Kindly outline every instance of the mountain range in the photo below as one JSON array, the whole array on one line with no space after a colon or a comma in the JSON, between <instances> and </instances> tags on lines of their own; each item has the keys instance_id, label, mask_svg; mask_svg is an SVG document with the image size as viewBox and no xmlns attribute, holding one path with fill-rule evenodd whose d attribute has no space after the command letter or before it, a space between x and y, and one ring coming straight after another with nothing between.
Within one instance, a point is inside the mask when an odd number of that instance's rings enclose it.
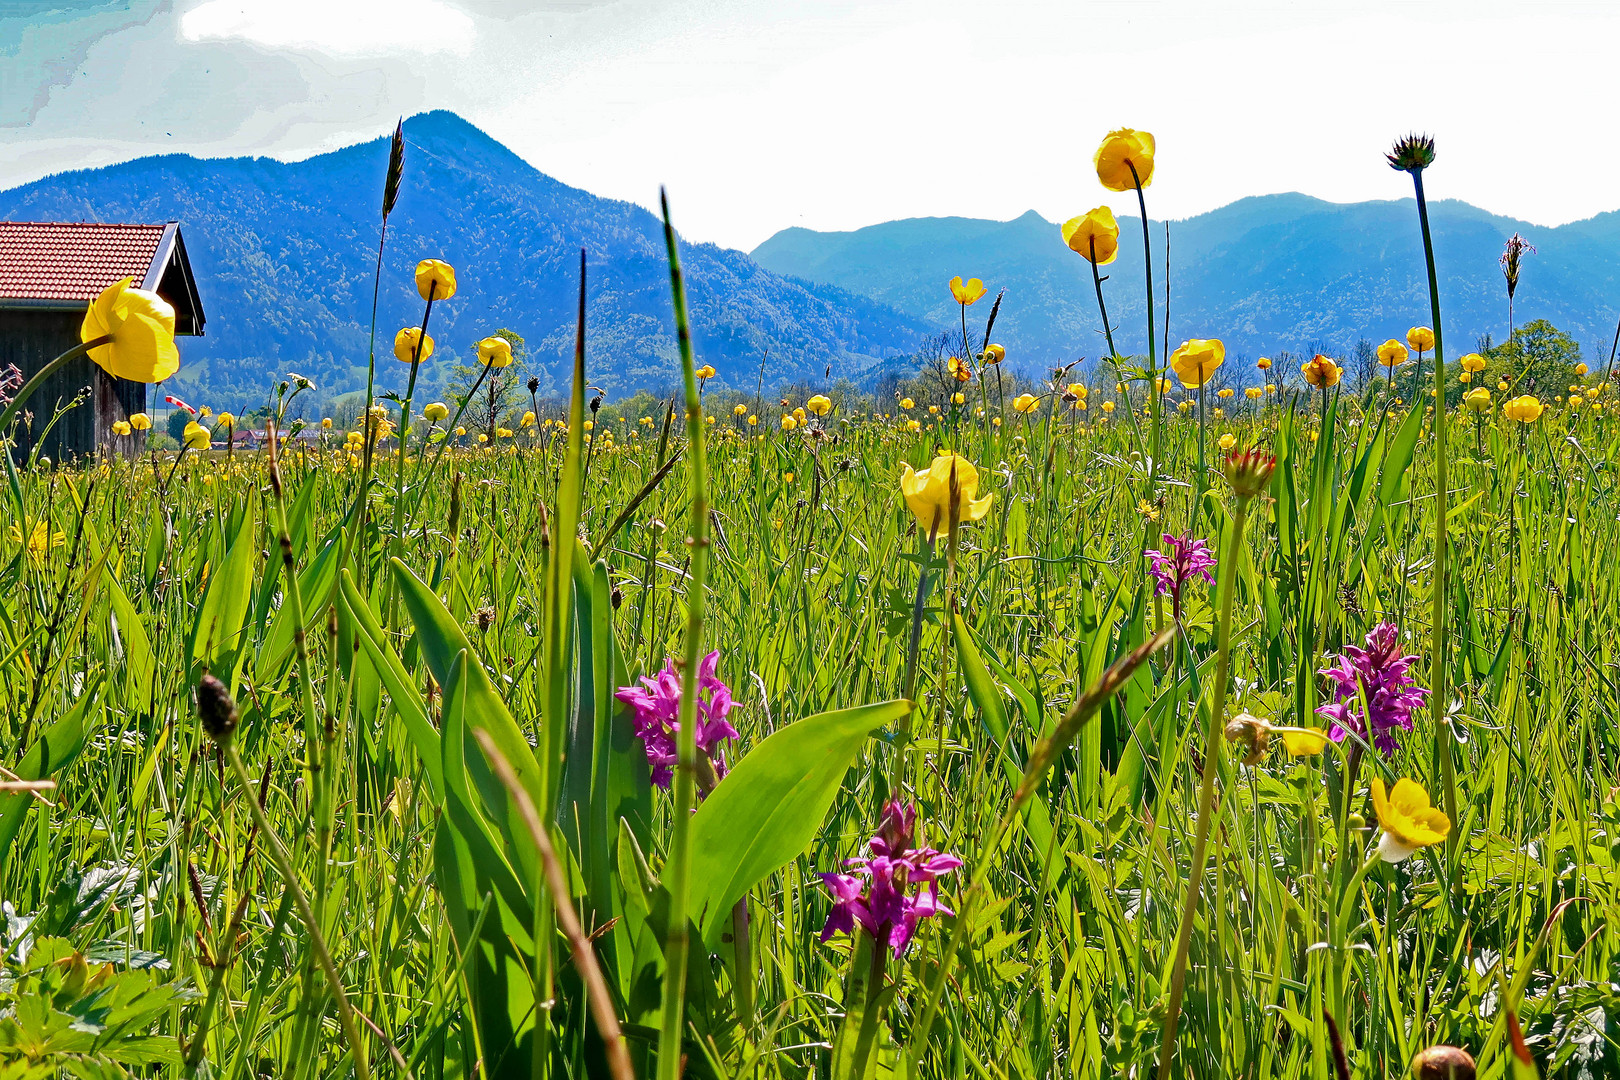
<instances>
[{"instance_id":1,"label":"mountain range","mask_svg":"<svg viewBox=\"0 0 1620 1080\"><path fill-rule=\"evenodd\" d=\"M428 388L443 386L453 359L469 363L473 341L506 327L526 338L530 367L549 390L563 385L573 352L580 248L588 250L588 375L613 396L674 385L677 353L661 222L641 206L592 196L543 174L465 120L442 110L407 118L404 184L389 227L378 319L379 387L403 389L405 369L390 356L393 332L421 319L410 271L421 257L442 258L458 268L459 294L434 310L431 328L440 350L423 374ZM168 155L57 175L0 193L0 220L180 222L208 316L208 336L184 342L177 389L234 409L261 402L269 385L290 370L311 376L327 397L364 387L386 138L296 162ZM682 256L698 360L717 367L717 383L751 391L761 377L767 385L901 369L929 335L961 325L946 283L954 275L981 277L992 292L1006 289L994 335L1013 365L1030 371L1104 353L1089 266L1063 245L1057 224L1032 211L1009 222L956 218L908 219L841 233L787 228L748 253L683 239ZM1421 243L1412 200L1340 204L1288 193L1250 198L1183 221L1151 221L1156 299L1163 303L1166 228L1169 240L1169 338L1221 337L1233 356L1322 351L1345 355L1359 338L1380 341L1429 320ZM1620 212L1546 229L1443 199L1429 204L1451 356L1472 348L1480 335L1505 338L1509 314L1497 258L1507 237L1518 231L1539 249L1526 259L1515 310L1517 324L1544 317L1573 335L1589 353L1607 359L1620 300ZM1120 352L1145 353L1140 220L1122 216L1120 258L1105 269L1104 293ZM989 296L970 310L975 331L989 312Z\"/></svg>"},{"instance_id":2,"label":"mountain range","mask_svg":"<svg viewBox=\"0 0 1620 1080\"><path fill-rule=\"evenodd\" d=\"M458 270L458 294L434 307L430 329L439 351L422 375L430 388L445 381L451 356L472 363L472 343L502 327L525 337L531 369L550 387L560 386L571 368L576 326L579 249L588 251L587 361L590 381L613 394L671 386L679 367L662 222L640 206L593 196L549 178L454 113L431 112L406 119L404 182L389 225L378 318L378 386L402 390L407 369L392 358L393 332L423 316L411 273L420 258L442 258ZM218 408L262 402L270 384L290 370L312 377L325 395L364 387L381 198L390 145L382 139L297 162L169 155L58 175L0 193L0 220L180 222L208 318L205 338L183 341L179 390L205 394ZM881 357L914 350L924 326L890 308L831 286L787 281L735 250L683 241L681 254L698 362L716 366L719 383L753 388L762 370L767 385L810 375L855 373Z\"/></svg>"},{"instance_id":3,"label":"mountain range","mask_svg":"<svg viewBox=\"0 0 1620 1080\"><path fill-rule=\"evenodd\" d=\"M1346 355L1362 337L1377 343L1431 321L1418 216L1413 199L1335 204L1296 193L1247 198L1180 222L1150 221L1160 334L1164 334L1165 246L1168 227L1169 301L1168 335L1171 348L1188 337L1222 338L1230 354L1256 357L1281 351ZM946 284L955 275L980 277L991 291L1007 290L993 335L1014 359L1039 367L1106 354L1090 265L1063 244L1059 225L1032 211L1008 223L961 218L907 219L841 233L786 228L750 253L758 264L796 280L839 286L938 327L959 327L959 312ZM1449 356L1473 350L1482 334L1505 340L1510 316L1499 260L1505 241L1517 231L1538 249L1525 257L1513 313L1516 326L1541 317L1572 335L1586 351L1608 357L1620 308L1620 211L1550 229L1491 214L1460 201L1442 200L1428 204ZM1124 354L1146 354L1141 219L1120 215L1120 252L1103 287L1116 347ZM983 329L989 296L971 311L970 331Z\"/></svg>"}]
</instances>

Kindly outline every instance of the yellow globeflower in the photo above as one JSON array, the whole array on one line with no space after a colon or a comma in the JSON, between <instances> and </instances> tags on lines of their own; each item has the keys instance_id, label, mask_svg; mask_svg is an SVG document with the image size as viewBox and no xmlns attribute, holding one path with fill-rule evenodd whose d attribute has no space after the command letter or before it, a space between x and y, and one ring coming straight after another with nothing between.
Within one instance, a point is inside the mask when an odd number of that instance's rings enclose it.
<instances>
[{"instance_id":1,"label":"yellow globeflower","mask_svg":"<svg viewBox=\"0 0 1620 1080\"><path fill-rule=\"evenodd\" d=\"M1485 360L1479 353L1469 353L1461 358L1460 363L1465 372L1476 373L1483 371L1487 365Z\"/></svg>"},{"instance_id":2,"label":"yellow globeflower","mask_svg":"<svg viewBox=\"0 0 1620 1080\"><path fill-rule=\"evenodd\" d=\"M982 362L987 365L992 365L1001 363L1005 357L1005 348L999 344L992 343L987 346L981 357Z\"/></svg>"},{"instance_id":3,"label":"yellow globeflower","mask_svg":"<svg viewBox=\"0 0 1620 1080\"><path fill-rule=\"evenodd\" d=\"M536 417L534 411L525 411L520 419L519 426L524 427L532 426L536 421Z\"/></svg>"},{"instance_id":4,"label":"yellow globeflower","mask_svg":"<svg viewBox=\"0 0 1620 1080\"><path fill-rule=\"evenodd\" d=\"M985 294L986 289L981 279L972 277L965 282L959 275L950 280L949 287L954 299L959 305L966 306L973 304Z\"/></svg>"},{"instance_id":5,"label":"yellow globeflower","mask_svg":"<svg viewBox=\"0 0 1620 1080\"><path fill-rule=\"evenodd\" d=\"M963 393L957 392L952 395L952 404L959 406L965 404L965 397Z\"/></svg>"},{"instance_id":6,"label":"yellow globeflower","mask_svg":"<svg viewBox=\"0 0 1620 1080\"><path fill-rule=\"evenodd\" d=\"M706 380L712 378L716 375L716 370L713 366L705 364L694 371L695 378L702 380Z\"/></svg>"},{"instance_id":7,"label":"yellow globeflower","mask_svg":"<svg viewBox=\"0 0 1620 1080\"><path fill-rule=\"evenodd\" d=\"M112 342L89 349L88 356L112 376L135 382L150 383L159 382L174 374L179 368L178 352L174 342L175 313L173 307L155 293L132 287L132 277L108 286L89 306L80 328L81 342L88 342L104 336L112 336Z\"/></svg>"},{"instance_id":8,"label":"yellow globeflower","mask_svg":"<svg viewBox=\"0 0 1620 1080\"><path fill-rule=\"evenodd\" d=\"M1589 369L1585 363L1578 363L1574 369L1574 373L1579 377L1583 377L1588 373Z\"/></svg>"},{"instance_id":9,"label":"yellow globeflower","mask_svg":"<svg viewBox=\"0 0 1620 1080\"><path fill-rule=\"evenodd\" d=\"M462 437L466 435L466 430L464 426L457 426L454 430L454 435L457 437Z\"/></svg>"},{"instance_id":10,"label":"yellow globeflower","mask_svg":"<svg viewBox=\"0 0 1620 1080\"><path fill-rule=\"evenodd\" d=\"M1105 265L1114 261L1117 256L1119 244L1119 228L1110 208L1102 205L1070 220L1061 225L1061 234L1067 246L1096 265Z\"/></svg>"},{"instance_id":11,"label":"yellow globeflower","mask_svg":"<svg viewBox=\"0 0 1620 1080\"><path fill-rule=\"evenodd\" d=\"M1120 128L1106 135L1093 158L1099 180L1108 189L1121 192L1150 185L1153 175L1156 144L1152 134L1128 128Z\"/></svg>"},{"instance_id":12,"label":"yellow globeflower","mask_svg":"<svg viewBox=\"0 0 1620 1080\"><path fill-rule=\"evenodd\" d=\"M397 332L394 344L394 352L397 359L407 364L428 359L433 353L435 346L434 340L429 334L424 340L420 327L406 327ZM421 340L420 355L417 354L418 340Z\"/></svg>"},{"instance_id":13,"label":"yellow globeflower","mask_svg":"<svg viewBox=\"0 0 1620 1080\"><path fill-rule=\"evenodd\" d=\"M131 426L127 420L116 420L111 426L112 434L122 437L131 435L132 430Z\"/></svg>"},{"instance_id":14,"label":"yellow globeflower","mask_svg":"<svg viewBox=\"0 0 1620 1080\"><path fill-rule=\"evenodd\" d=\"M1504 404L1502 410L1505 418L1524 424L1530 424L1537 420L1545 408L1538 399L1530 395L1523 395L1512 399Z\"/></svg>"},{"instance_id":15,"label":"yellow globeflower","mask_svg":"<svg viewBox=\"0 0 1620 1080\"><path fill-rule=\"evenodd\" d=\"M233 414L227 411L218 414L217 421L217 426L221 426L230 429L234 429L235 423L235 418Z\"/></svg>"},{"instance_id":16,"label":"yellow globeflower","mask_svg":"<svg viewBox=\"0 0 1620 1080\"><path fill-rule=\"evenodd\" d=\"M1111 400L1103 401L1101 408L1106 413L1112 413L1115 409L1115 403Z\"/></svg>"},{"instance_id":17,"label":"yellow globeflower","mask_svg":"<svg viewBox=\"0 0 1620 1080\"><path fill-rule=\"evenodd\" d=\"M782 430L789 432L795 430L798 426L798 421L793 415L785 415L782 419Z\"/></svg>"},{"instance_id":18,"label":"yellow globeflower","mask_svg":"<svg viewBox=\"0 0 1620 1080\"><path fill-rule=\"evenodd\" d=\"M1250 400L1257 400L1261 398L1264 393L1263 389L1256 387L1250 387L1245 389L1246 398Z\"/></svg>"},{"instance_id":19,"label":"yellow globeflower","mask_svg":"<svg viewBox=\"0 0 1620 1080\"><path fill-rule=\"evenodd\" d=\"M1185 387L1191 389L1200 387L1224 362L1224 344L1218 339L1189 339L1174 351L1169 359L1170 366Z\"/></svg>"},{"instance_id":20,"label":"yellow globeflower","mask_svg":"<svg viewBox=\"0 0 1620 1080\"><path fill-rule=\"evenodd\" d=\"M185 427L182 440L185 446L192 449L201 450L208 449L211 444L211 435L208 429L195 421L190 421Z\"/></svg>"},{"instance_id":21,"label":"yellow globeflower","mask_svg":"<svg viewBox=\"0 0 1620 1080\"><path fill-rule=\"evenodd\" d=\"M743 416L747 414L749 408L744 404L740 403L734 406L733 413L736 416Z\"/></svg>"},{"instance_id":22,"label":"yellow globeflower","mask_svg":"<svg viewBox=\"0 0 1620 1080\"><path fill-rule=\"evenodd\" d=\"M512 438L515 432L511 429L503 427L497 427L496 434L498 438Z\"/></svg>"},{"instance_id":23,"label":"yellow globeflower","mask_svg":"<svg viewBox=\"0 0 1620 1080\"><path fill-rule=\"evenodd\" d=\"M1392 369L1408 361L1409 354L1406 345L1397 339L1391 338L1377 348L1377 358L1384 367Z\"/></svg>"},{"instance_id":24,"label":"yellow globeflower","mask_svg":"<svg viewBox=\"0 0 1620 1080\"><path fill-rule=\"evenodd\" d=\"M144 431L150 429L151 425L151 420L148 414L140 411L129 416L128 420L132 429L138 431Z\"/></svg>"},{"instance_id":25,"label":"yellow globeflower","mask_svg":"<svg viewBox=\"0 0 1620 1080\"><path fill-rule=\"evenodd\" d=\"M749 415L747 418L747 423L751 426L757 426L759 421L757 415Z\"/></svg>"},{"instance_id":26,"label":"yellow globeflower","mask_svg":"<svg viewBox=\"0 0 1620 1080\"><path fill-rule=\"evenodd\" d=\"M912 398L907 397L902 399L899 404L901 409L908 410L913 409L915 404Z\"/></svg>"},{"instance_id":27,"label":"yellow globeflower","mask_svg":"<svg viewBox=\"0 0 1620 1080\"><path fill-rule=\"evenodd\" d=\"M415 282L422 300L445 300L455 295L457 287L455 271L448 263L435 259L425 259L419 262L415 270Z\"/></svg>"},{"instance_id":28,"label":"yellow globeflower","mask_svg":"<svg viewBox=\"0 0 1620 1080\"><path fill-rule=\"evenodd\" d=\"M812 413L819 417L825 417L832 409L832 403L828 397L818 394L809 398L805 407Z\"/></svg>"},{"instance_id":29,"label":"yellow globeflower","mask_svg":"<svg viewBox=\"0 0 1620 1080\"><path fill-rule=\"evenodd\" d=\"M27 543L28 554L35 559L43 559L51 548L64 546L66 540L65 533L59 531L52 533L46 520L40 520L29 532ZM23 544L23 531L13 523L8 530L12 542L19 545Z\"/></svg>"},{"instance_id":30,"label":"yellow globeflower","mask_svg":"<svg viewBox=\"0 0 1620 1080\"><path fill-rule=\"evenodd\" d=\"M1314 756L1324 751L1328 740L1327 734L1319 729L1313 727L1296 729L1284 729L1280 732L1286 752L1291 756L1297 757L1306 756Z\"/></svg>"},{"instance_id":31,"label":"yellow globeflower","mask_svg":"<svg viewBox=\"0 0 1620 1080\"><path fill-rule=\"evenodd\" d=\"M331 417L325 417L320 421L320 425L323 430L331 430L333 426L333 422Z\"/></svg>"},{"instance_id":32,"label":"yellow globeflower","mask_svg":"<svg viewBox=\"0 0 1620 1080\"><path fill-rule=\"evenodd\" d=\"M1221 389L1218 393L1217 396L1224 399L1232 397L1234 394L1234 390L1230 387Z\"/></svg>"},{"instance_id":33,"label":"yellow globeflower","mask_svg":"<svg viewBox=\"0 0 1620 1080\"><path fill-rule=\"evenodd\" d=\"M1301 372L1312 387L1326 388L1339 384L1342 372L1338 365L1330 358L1322 354L1317 354L1312 360L1301 367Z\"/></svg>"},{"instance_id":34,"label":"yellow globeflower","mask_svg":"<svg viewBox=\"0 0 1620 1080\"><path fill-rule=\"evenodd\" d=\"M1257 368L1262 371L1269 370L1272 365L1271 359L1267 357L1260 357L1257 362Z\"/></svg>"},{"instance_id":35,"label":"yellow globeflower","mask_svg":"<svg viewBox=\"0 0 1620 1080\"><path fill-rule=\"evenodd\" d=\"M1434 335L1431 328L1419 326L1410 328L1406 336L1407 344L1411 349L1421 352L1431 350L1434 345Z\"/></svg>"},{"instance_id":36,"label":"yellow globeflower","mask_svg":"<svg viewBox=\"0 0 1620 1080\"><path fill-rule=\"evenodd\" d=\"M1370 789L1377 817L1383 830L1377 851L1384 862L1397 863L1403 861L1419 849L1443 842L1451 830L1451 822L1443 812L1431 806L1429 794L1414 780L1401 778L1387 794L1382 778L1374 778Z\"/></svg>"},{"instance_id":37,"label":"yellow globeflower","mask_svg":"<svg viewBox=\"0 0 1620 1080\"><path fill-rule=\"evenodd\" d=\"M514 359L510 342L499 336L489 336L477 343L479 361L492 368L504 368L511 365Z\"/></svg>"},{"instance_id":38,"label":"yellow globeflower","mask_svg":"<svg viewBox=\"0 0 1620 1080\"><path fill-rule=\"evenodd\" d=\"M447 418L449 411L447 405L441 402L432 402L425 406L423 412L424 417L431 423L437 423Z\"/></svg>"},{"instance_id":39,"label":"yellow globeflower","mask_svg":"<svg viewBox=\"0 0 1620 1080\"><path fill-rule=\"evenodd\" d=\"M480 443L487 443L488 439L487 433L480 432L477 436L477 441Z\"/></svg>"},{"instance_id":40,"label":"yellow globeflower","mask_svg":"<svg viewBox=\"0 0 1620 1080\"><path fill-rule=\"evenodd\" d=\"M1017 396L1012 403L1014 410L1022 414L1028 414L1033 412L1036 408L1038 404L1038 399L1033 395L1027 393Z\"/></svg>"},{"instance_id":41,"label":"yellow globeflower","mask_svg":"<svg viewBox=\"0 0 1620 1080\"><path fill-rule=\"evenodd\" d=\"M935 457L929 467L915 472L908 462L904 466L900 481L901 491L907 505L930 539L947 529L951 510L951 490L953 471L957 493L957 513L959 522L976 522L982 520L991 506L993 493L977 499L978 473L972 463L960 455L944 454Z\"/></svg>"},{"instance_id":42,"label":"yellow globeflower","mask_svg":"<svg viewBox=\"0 0 1620 1080\"><path fill-rule=\"evenodd\" d=\"M1228 432L1221 435L1218 441L1219 448L1225 451L1231 451L1235 446L1237 441L1236 436L1232 433Z\"/></svg>"}]
</instances>

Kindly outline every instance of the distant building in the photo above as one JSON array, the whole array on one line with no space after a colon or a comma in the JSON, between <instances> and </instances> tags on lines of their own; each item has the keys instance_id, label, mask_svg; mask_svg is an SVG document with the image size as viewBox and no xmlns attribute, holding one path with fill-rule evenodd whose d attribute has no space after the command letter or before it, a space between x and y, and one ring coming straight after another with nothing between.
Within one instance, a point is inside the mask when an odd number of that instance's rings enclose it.
<instances>
[{"instance_id":1,"label":"distant building","mask_svg":"<svg viewBox=\"0 0 1620 1080\"><path fill-rule=\"evenodd\" d=\"M119 224L0 222L0 370L15 364L25 381L56 357L79 343L79 330L89 302L118 280L131 277L137 287L156 292L176 309L176 336L202 336L205 316L178 223L161 224ZM111 425L133 413L147 411L147 386L112 377L86 357L66 366L35 392L25 407L33 416L31 425L18 428L20 450L26 453L55 413L89 387L88 398L65 414L46 436L41 452L59 461L90 455L103 448L127 454L141 452L145 435L115 436Z\"/></svg>"}]
</instances>

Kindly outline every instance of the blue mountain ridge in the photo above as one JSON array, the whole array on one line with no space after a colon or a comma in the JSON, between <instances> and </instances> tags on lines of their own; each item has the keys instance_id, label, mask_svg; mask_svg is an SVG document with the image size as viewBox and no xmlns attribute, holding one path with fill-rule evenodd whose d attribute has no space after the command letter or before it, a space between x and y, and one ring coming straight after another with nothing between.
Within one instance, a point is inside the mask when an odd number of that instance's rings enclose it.
<instances>
[{"instance_id":1,"label":"blue mountain ridge","mask_svg":"<svg viewBox=\"0 0 1620 1080\"><path fill-rule=\"evenodd\" d=\"M394 331L422 319L411 271L423 257L442 258L458 269L458 294L434 309L430 330L439 350L422 375L430 388L444 381L453 355L468 363L473 342L504 326L525 336L532 369L550 389L563 385L571 368L577 310L579 249L588 249L588 376L612 395L671 386L678 360L662 225L654 215L633 204L599 198L551 179L454 113L439 111L407 118L404 184L390 223L377 326L379 387L403 390L406 368L391 357ZM380 139L297 162L167 155L51 177L0 193L0 220L180 222L207 313L207 336L182 342L183 366L174 390L204 394L218 408L261 402L270 384L290 370L308 375L326 396L364 387L375 259L388 140ZM833 287L784 280L736 250L683 242L682 256L698 361L716 366L718 384L753 388L764 364L765 382L857 373L880 358L914 350L927 328L886 306Z\"/></svg>"},{"instance_id":2,"label":"blue mountain ridge","mask_svg":"<svg viewBox=\"0 0 1620 1080\"><path fill-rule=\"evenodd\" d=\"M1256 357L1283 351L1347 355L1361 337L1377 343L1430 321L1424 259L1414 200L1334 204L1297 193L1254 197L1169 225L1169 333L1171 348L1188 337L1221 337L1232 355ZM944 217L893 221L849 232L780 231L750 253L759 265L797 280L836 285L940 327L957 326L958 312L946 284L953 275L980 276L991 291L1007 289L994 336L1008 348L1008 359L1035 368L1106 354L1089 264L1064 246L1058 225L1031 211L1009 222ZM1620 308L1620 212L1548 229L1486 212L1458 200L1429 203L1449 356L1475 349L1479 336L1507 337L1509 308L1498 260L1507 238L1517 231L1538 248L1525 260L1513 313L1517 326L1542 317L1574 336L1589 356L1608 357ZM1120 257L1106 268L1104 290L1118 350L1129 355L1146 353L1141 218L1121 216ZM1150 218L1159 334L1163 333L1165 223ZM969 311L982 328L990 297Z\"/></svg>"}]
</instances>

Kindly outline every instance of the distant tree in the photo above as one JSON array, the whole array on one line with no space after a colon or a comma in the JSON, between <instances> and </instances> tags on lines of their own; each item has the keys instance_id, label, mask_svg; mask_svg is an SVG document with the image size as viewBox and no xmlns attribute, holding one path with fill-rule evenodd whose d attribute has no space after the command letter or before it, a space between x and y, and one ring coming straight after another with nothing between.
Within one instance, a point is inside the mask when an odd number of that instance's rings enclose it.
<instances>
[{"instance_id":1,"label":"distant tree","mask_svg":"<svg viewBox=\"0 0 1620 1080\"><path fill-rule=\"evenodd\" d=\"M485 365L477 357L478 348L476 342L470 346L472 364L455 364L445 390L453 400L451 411L453 415L461 402L476 390L476 394L464 414L464 426L484 432L492 443L495 438L495 429L507 412L512 410L527 393L524 387L528 374L526 366L527 353L525 339L514 331L502 327L492 335L503 338L512 346L513 362L508 367L491 369L480 384L479 377Z\"/></svg>"},{"instance_id":2,"label":"distant tree","mask_svg":"<svg viewBox=\"0 0 1620 1080\"><path fill-rule=\"evenodd\" d=\"M1352 368L1358 393L1364 391L1376 373L1378 364L1376 350L1372 342L1364 337L1357 341L1353 353Z\"/></svg>"},{"instance_id":3,"label":"distant tree","mask_svg":"<svg viewBox=\"0 0 1620 1080\"><path fill-rule=\"evenodd\" d=\"M1515 330L1510 340L1483 353L1488 365L1485 374L1489 381L1506 381L1516 394L1530 393L1545 397L1562 393L1574 375L1574 367L1581 362L1581 349L1573 338L1544 319L1536 319Z\"/></svg>"},{"instance_id":4,"label":"distant tree","mask_svg":"<svg viewBox=\"0 0 1620 1080\"><path fill-rule=\"evenodd\" d=\"M184 410L177 408L171 411L166 422L167 433L179 444L183 441L184 431L188 423L192 421L192 415Z\"/></svg>"}]
</instances>

